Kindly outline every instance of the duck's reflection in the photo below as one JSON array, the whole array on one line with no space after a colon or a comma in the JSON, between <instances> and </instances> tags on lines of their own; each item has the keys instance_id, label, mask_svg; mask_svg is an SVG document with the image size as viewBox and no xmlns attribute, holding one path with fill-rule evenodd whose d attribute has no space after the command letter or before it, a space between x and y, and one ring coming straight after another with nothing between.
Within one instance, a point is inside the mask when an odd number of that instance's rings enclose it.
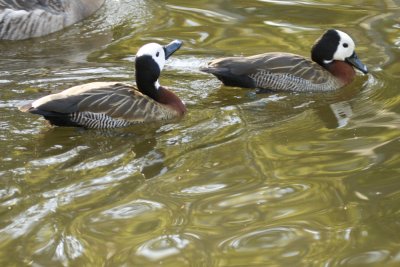
<instances>
[{"instance_id":1,"label":"duck's reflection","mask_svg":"<svg viewBox=\"0 0 400 267\"><path fill-rule=\"evenodd\" d=\"M324 123L328 129L341 128L345 127L349 122L353 115L353 111L350 103L346 101L341 101L334 103L324 105L315 109L319 117Z\"/></svg>"},{"instance_id":2,"label":"duck's reflection","mask_svg":"<svg viewBox=\"0 0 400 267\"><path fill-rule=\"evenodd\" d=\"M134 171L139 172L147 179L152 178L164 172L166 168L164 161L165 156L163 151L158 146L157 135L158 124L146 124L146 128L141 125L119 129L97 130L88 130L81 128L55 127L43 129L41 133L36 137L35 148L31 149L36 152L31 162L41 162L66 171L75 171L94 172L102 170L106 172L110 172L122 166L126 166L127 171Z\"/></svg>"}]
</instances>

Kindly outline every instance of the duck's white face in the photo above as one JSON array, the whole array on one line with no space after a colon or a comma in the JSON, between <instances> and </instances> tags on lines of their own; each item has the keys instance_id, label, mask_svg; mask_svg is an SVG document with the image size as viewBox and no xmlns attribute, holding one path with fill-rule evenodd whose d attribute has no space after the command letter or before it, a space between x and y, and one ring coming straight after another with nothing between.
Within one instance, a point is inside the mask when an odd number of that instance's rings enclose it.
<instances>
[{"instance_id":1,"label":"duck's white face","mask_svg":"<svg viewBox=\"0 0 400 267\"><path fill-rule=\"evenodd\" d=\"M150 43L143 46L137 52L135 61L136 73L135 72L137 87L138 85L139 90L154 99L158 100L157 91L160 87L158 79L163 69L167 59L176 51L181 47L183 41L175 40L170 43L164 46L162 46L156 43Z\"/></svg>"},{"instance_id":2,"label":"duck's white face","mask_svg":"<svg viewBox=\"0 0 400 267\"><path fill-rule=\"evenodd\" d=\"M357 55L355 52L355 44L352 38L347 34L339 30L333 29L329 29L319 38L312 48L311 53L312 60L316 62L325 68L327 68L335 61L342 61L347 63L358 69L364 73L364 74L368 73L367 67L359 60Z\"/></svg>"},{"instance_id":3,"label":"duck's white face","mask_svg":"<svg viewBox=\"0 0 400 267\"><path fill-rule=\"evenodd\" d=\"M355 50L355 44L351 37L347 34L344 32L337 30L336 31L339 35L340 38L338 46L336 51L333 56L333 60L338 60L345 61L347 57L348 58L352 56Z\"/></svg>"},{"instance_id":4,"label":"duck's white face","mask_svg":"<svg viewBox=\"0 0 400 267\"><path fill-rule=\"evenodd\" d=\"M151 56L154 61L156 62L159 67L160 71L162 71L165 64L166 60L165 52L163 46L160 45L156 43L150 43L145 45L140 48L136 55L136 57L147 56Z\"/></svg>"}]
</instances>

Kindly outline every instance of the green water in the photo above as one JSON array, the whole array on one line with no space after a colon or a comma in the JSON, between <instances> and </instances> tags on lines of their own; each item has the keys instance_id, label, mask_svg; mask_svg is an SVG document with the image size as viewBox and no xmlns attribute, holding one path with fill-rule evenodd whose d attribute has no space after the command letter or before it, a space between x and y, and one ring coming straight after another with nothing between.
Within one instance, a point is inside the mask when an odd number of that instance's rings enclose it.
<instances>
[{"instance_id":1,"label":"green water","mask_svg":"<svg viewBox=\"0 0 400 267\"><path fill-rule=\"evenodd\" d=\"M400 119L399 81L400 77L400 10L398 1L267 1L228 1L224 0L184 1L109 0L94 16L63 31L41 38L18 42L0 42L0 266L400 266L400 159L399 155ZM132 81L134 77L133 59L138 48L148 42L166 43L177 38L184 41L184 46L168 61L160 82L169 87L186 102L189 112L182 121L165 125L152 125L105 131L47 127L40 117L19 112L16 107L28 101L84 82L101 81ZM224 87L212 76L199 72L198 68L213 58L235 55L248 55L273 51L285 51L307 56L314 41L326 28L337 28L348 32L356 41L358 55L371 71L366 77L360 74L350 86L329 94L276 93L256 95L253 90Z\"/></svg>"}]
</instances>

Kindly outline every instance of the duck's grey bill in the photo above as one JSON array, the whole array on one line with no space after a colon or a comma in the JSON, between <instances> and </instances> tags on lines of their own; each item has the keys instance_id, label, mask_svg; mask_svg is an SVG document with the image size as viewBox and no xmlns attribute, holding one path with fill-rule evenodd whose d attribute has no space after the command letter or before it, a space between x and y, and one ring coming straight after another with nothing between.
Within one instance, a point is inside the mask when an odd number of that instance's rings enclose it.
<instances>
[{"instance_id":1,"label":"duck's grey bill","mask_svg":"<svg viewBox=\"0 0 400 267\"><path fill-rule=\"evenodd\" d=\"M167 59L176 51L182 46L183 42L179 40L175 40L173 41L167 45L164 46L165 55L165 59Z\"/></svg>"},{"instance_id":2,"label":"duck's grey bill","mask_svg":"<svg viewBox=\"0 0 400 267\"><path fill-rule=\"evenodd\" d=\"M346 58L346 61L365 74L369 73L367 68L359 59L356 53L354 52L351 57Z\"/></svg>"}]
</instances>

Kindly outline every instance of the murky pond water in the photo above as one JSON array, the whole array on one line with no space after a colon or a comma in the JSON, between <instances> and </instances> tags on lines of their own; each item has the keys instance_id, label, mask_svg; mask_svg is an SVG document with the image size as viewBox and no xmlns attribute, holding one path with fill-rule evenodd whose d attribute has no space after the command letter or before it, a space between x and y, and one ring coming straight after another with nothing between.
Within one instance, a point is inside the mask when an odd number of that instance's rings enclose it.
<instances>
[{"instance_id":1,"label":"murky pond water","mask_svg":"<svg viewBox=\"0 0 400 267\"><path fill-rule=\"evenodd\" d=\"M398 1L275 1L271 0L247 1L206 0L202 1L180 1L109 0L94 16L63 31L38 39L16 42L0 42L0 148L0 266L329 266L400 266L400 96L400 10ZM153 41L164 43L177 38L184 40L184 46L167 63L160 82L172 88L187 104L189 112L182 121L165 125L152 125L105 131L47 127L37 116L18 112L16 107L30 100L80 83L104 80L132 81L134 77L133 56L142 44ZM272 51L287 51L308 56L312 43L326 28L338 28L346 31L356 40L358 54L371 71L367 76L359 75L350 86L329 94L272 93L255 95L253 90L224 87L213 77L198 71L199 66L214 58L233 55L248 55Z\"/></svg>"}]
</instances>

